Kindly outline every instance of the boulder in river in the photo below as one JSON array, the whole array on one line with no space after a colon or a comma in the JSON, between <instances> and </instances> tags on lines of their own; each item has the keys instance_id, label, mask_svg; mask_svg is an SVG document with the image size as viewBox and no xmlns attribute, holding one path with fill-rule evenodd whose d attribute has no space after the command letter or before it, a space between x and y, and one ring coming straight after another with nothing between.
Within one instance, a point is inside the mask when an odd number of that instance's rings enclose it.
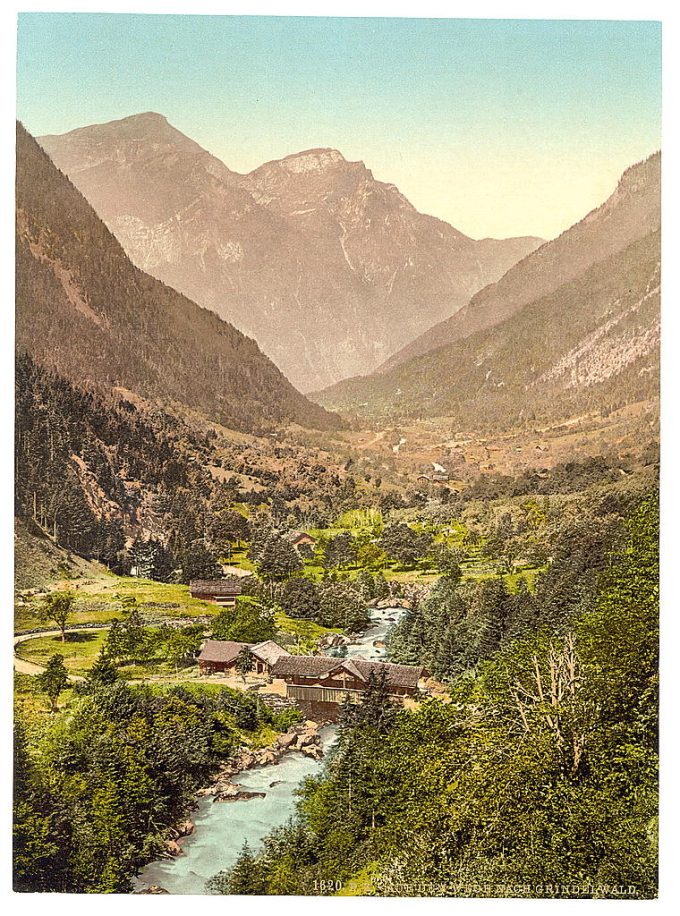
<instances>
[{"instance_id":1,"label":"boulder in river","mask_svg":"<svg viewBox=\"0 0 680 916\"><path fill-rule=\"evenodd\" d=\"M295 743L297 739L297 735L294 733L288 732L278 736L277 741L278 745L283 748L288 748Z\"/></svg>"},{"instance_id":2,"label":"boulder in river","mask_svg":"<svg viewBox=\"0 0 680 916\"><path fill-rule=\"evenodd\" d=\"M309 744L311 745L306 745L300 748L301 752L306 756L310 757L315 760L319 760L323 758L323 752L319 746L315 744Z\"/></svg>"},{"instance_id":3,"label":"boulder in river","mask_svg":"<svg viewBox=\"0 0 680 916\"><path fill-rule=\"evenodd\" d=\"M166 842L165 847L165 853L167 857L175 858L182 855L182 850L180 844L175 840L171 839Z\"/></svg>"},{"instance_id":4,"label":"boulder in river","mask_svg":"<svg viewBox=\"0 0 680 916\"><path fill-rule=\"evenodd\" d=\"M303 748L311 745L318 744L319 740L319 736L316 730L309 729L304 731L297 735L297 741L296 739L295 749Z\"/></svg>"},{"instance_id":5,"label":"boulder in river","mask_svg":"<svg viewBox=\"0 0 680 916\"><path fill-rule=\"evenodd\" d=\"M252 791L244 789L237 789L236 793L232 794L231 793L225 794L221 793L216 795L213 801L223 803L234 802L242 800L247 800L253 798L266 798L266 792Z\"/></svg>"}]
</instances>

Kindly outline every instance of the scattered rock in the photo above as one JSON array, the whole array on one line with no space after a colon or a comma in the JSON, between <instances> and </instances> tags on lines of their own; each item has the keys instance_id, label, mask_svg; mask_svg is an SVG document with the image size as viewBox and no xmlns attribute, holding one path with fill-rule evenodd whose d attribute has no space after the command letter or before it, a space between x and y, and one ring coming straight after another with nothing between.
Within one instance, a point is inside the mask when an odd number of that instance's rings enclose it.
<instances>
[{"instance_id":1,"label":"scattered rock","mask_svg":"<svg viewBox=\"0 0 680 916\"><path fill-rule=\"evenodd\" d=\"M317 640L317 646L320 650L332 648L337 648L348 645L351 641L347 637L341 634L328 634L321 637Z\"/></svg>"},{"instance_id":2,"label":"scattered rock","mask_svg":"<svg viewBox=\"0 0 680 916\"><path fill-rule=\"evenodd\" d=\"M169 894L169 891L162 887L157 885L151 885L145 889L136 893L143 895L154 894Z\"/></svg>"},{"instance_id":3,"label":"scattered rock","mask_svg":"<svg viewBox=\"0 0 680 916\"><path fill-rule=\"evenodd\" d=\"M306 745L300 748L301 752L305 755L319 761L323 756L323 752L319 746L315 744L310 745Z\"/></svg>"},{"instance_id":4,"label":"scattered rock","mask_svg":"<svg viewBox=\"0 0 680 916\"><path fill-rule=\"evenodd\" d=\"M295 747L298 748L303 748L316 743L319 741L319 735L315 732L307 731L298 735Z\"/></svg>"},{"instance_id":5,"label":"scattered rock","mask_svg":"<svg viewBox=\"0 0 680 916\"><path fill-rule=\"evenodd\" d=\"M240 790L238 786L232 783L224 783L216 785L214 794L216 800L223 800L227 798L232 798L237 796Z\"/></svg>"},{"instance_id":6,"label":"scattered rock","mask_svg":"<svg viewBox=\"0 0 680 916\"><path fill-rule=\"evenodd\" d=\"M404 598L400 598L393 597L389 598L381 599L376 602L374 606L379 609L396 608L402 608L411 609L412 605L411 600Z\"/></svg>"},{"instance_id":7,"label":"scattered rock","mask_svg":"<svg viewBox=\"0 0 680 916\"><path fill-rule=\"evenodd\" d=\"M282 780L275 780L269 784L269 787L272 788L282 783Z\"/></svg>"},{"instance_id":8,"label":"scattered rock","mask_svg":"<svg viewBox=\"0 0 680 916\"><path fill-rule=\"evenodd\" d=\"M267 793L258 791L252 791L239 788L235 794L229 794L225 795L221 794L215 796L213 801L223 803L233 802L243 800L247 800L253 798L265 798Z\"/></svg>"},{"instance_id":9,"label":"scattered rock","mask_svg":"<svg viewBox=\"0 0 680 916\"><path fill-rule=\"evenodd\" d=\"M165 851L167 857L177 857L183 854L181 847L177 841L171 839L166 842Z\"/></svg>"},{"instance_id":10,"label":"scattered rock","mask_svg":"<svg viewBox=\"0 0 680 916\"><path fill-rule=\"evenodd\" d=\"M294 744L296 740L296 734L288 732L277 737L277 743L280 747L287 748Z\"/></svg>"}]
</instances>

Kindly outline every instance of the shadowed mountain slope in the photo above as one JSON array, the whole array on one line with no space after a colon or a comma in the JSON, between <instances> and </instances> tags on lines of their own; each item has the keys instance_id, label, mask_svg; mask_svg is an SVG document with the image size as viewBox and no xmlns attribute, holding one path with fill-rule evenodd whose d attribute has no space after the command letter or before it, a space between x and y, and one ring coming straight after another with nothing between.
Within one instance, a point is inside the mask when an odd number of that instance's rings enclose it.
<instances>
[{"instance_id":1,"label":"shadowed mountain slope","mask_svg":"<svg viewBox=\"0 0 680 916\"><path fill-rule=\"evenodd\" d=\"M334 428L340 421L301 395L252 341L223 320L132 265L122 248L90 206L21 125L17 125L16 348L71 381L105 387L122 386L147 397L180 402L232 427L252 431L293 422L321 428Z\"/></svg>"},{"instance_id":2,"label":"shadowed mountain slope","mask_svg":"<svg viewBox=\"0 0 680 916\"><path fill-rule=\"evenodd\" d=\"M448 417L466 429L500 430L538 419L557 420L597 410L604 415L625 405L658 398L659 372L659 319L660 233L650 233L546 295L535 299L503 322L423 354L387 372L346 381L318 395L325 406L385 417Z\"/></svg>"}]
</instances>

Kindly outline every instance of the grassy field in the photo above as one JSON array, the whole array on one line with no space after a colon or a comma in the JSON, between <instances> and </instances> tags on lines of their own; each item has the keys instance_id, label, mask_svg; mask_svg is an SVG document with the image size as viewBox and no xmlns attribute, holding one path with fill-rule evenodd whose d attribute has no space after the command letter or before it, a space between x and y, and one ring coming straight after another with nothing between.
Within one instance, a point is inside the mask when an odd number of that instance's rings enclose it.
<instances>
[{"instance_id":1,"label":"grassy field","mask_svg":"<svg viewBox=\"0 0 680 916\"><path fill-rule=\"evenodd\" d=\"M76 601L68 623L73 626L89 623L109 623L116 618L120 618L129 607L127 603L134 599L134 605L144 617L151 621L169 618L188 618L219 613L218 605L190 598L188 586L157 582L150 580L117 576L111 572L95 576L55 582L53 588L68 588L76 594ZM40 595L28 595L19 600L15 608L15 631L21 633L48 626L41 618L40 609L42 599Z\"/></svg>"},{"instance_id":2,"label":"grassy field","mask_svg":"<svg viewBox=\"0 0 680 916\"><path fill-rule=\"evenodd\" d=\"M22 659L40 665L44 667L51 656L58 654L63 655L66 668L70 674L85 675L93 663L101 648L106 638L107 630L98 631L94 630L87 632L75 632L67 633L67 638L64 643L59 636L53 636L31 639L16 646L16 655Z\"/></svg>"},{"instance_id":3,"label":"grassy field","mask_svg":"<svg viewBox=\"0 0 680 916\"><path fill-rule=\"evenodd\" d=\"M70 675L86 676L106 640L108 630L92 630L88 631L67 631L65 643L57 636L38 637L18 644L15 651L19 658L44 667L52 655L61 654ZM305 653L314 650L319 637L332 633L341 633L341 629L329 629L308 620L294 619L279 611L275 618L280 642L286 644L291 651ZM119 666L120 675L127 680L143 680L161 678L173 683L195 682L199 676L196 664L176 670L173 665L159 657L145 662L136 662Z\"/></svg>"}]
</instances>

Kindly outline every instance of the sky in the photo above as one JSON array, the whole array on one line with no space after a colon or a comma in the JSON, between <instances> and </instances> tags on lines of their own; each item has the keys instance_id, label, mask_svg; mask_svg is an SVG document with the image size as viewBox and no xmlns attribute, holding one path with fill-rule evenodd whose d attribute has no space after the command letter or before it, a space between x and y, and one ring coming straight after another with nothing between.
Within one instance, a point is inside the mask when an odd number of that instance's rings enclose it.
<instances>
[{"instance_id":1,"label":"sky","mask_svg":"<svg viewBox=\"0 0 680 916\"><path fill-rule=\"evenodd\" d=\"M655 22L603 21L252 17L168 15L25 13L18 18L17 116L33 134L58 133L144 111L156 111L235 170L244 173L267 161L309 148L334 147L350 160L362 160L378 179L394 183L420 211L440 217L474 238L531 235L552 239L611 194L622 171L661 146L661 25Z\"/></svg>"}]
</instances>

